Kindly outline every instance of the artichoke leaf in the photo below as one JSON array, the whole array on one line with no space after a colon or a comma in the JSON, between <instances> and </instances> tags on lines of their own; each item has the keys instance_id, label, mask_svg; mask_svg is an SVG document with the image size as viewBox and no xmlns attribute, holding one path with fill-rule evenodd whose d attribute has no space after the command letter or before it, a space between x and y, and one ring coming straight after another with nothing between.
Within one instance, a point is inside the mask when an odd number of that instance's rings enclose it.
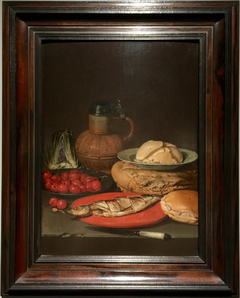
<instances>
[{"instance_id":1,"label":"artichoke leaf","mask_svg":"<svg viewBox=\"0 0 240 298\"><path fill-rule=\"evenodd\" d=\"M57 169L72 168L78 168L79 166L79 162L76 156L74 148L75 144L75 139L71 131L70 131L66 129L64 130L60 130L54 133L52 137L52 141L50 145L47 146L43 153L43 155L44 161L47 167L51 170Z\"/></svg>"}]
</instances>

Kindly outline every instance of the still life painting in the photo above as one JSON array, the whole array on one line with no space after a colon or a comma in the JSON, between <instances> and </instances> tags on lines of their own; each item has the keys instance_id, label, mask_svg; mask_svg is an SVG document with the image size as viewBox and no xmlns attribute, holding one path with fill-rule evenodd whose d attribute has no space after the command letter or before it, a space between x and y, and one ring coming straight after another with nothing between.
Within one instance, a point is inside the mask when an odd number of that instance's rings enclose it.
<instances>
[{"instance_id":1,"label":"still life painting","mask_svg":"<svg viewBox=\"0 0 240 298\"><path fill-rule=\"evenodd\" d=\"M179 297L192 296L237 297L239 292L239 216L238 149L239 92L238 29L239 1L163 1L104 1L3 1L3 73L2 244L2 296L73 297L79 296L124 297Z\"/></svg>"},{"instance_id":2,"label":"still life painting","mask_svg":"<svg viewBox=\"0 0 240 298\"><path fill-rule=\"evenodd\" d=\"M41 179L42 187L41 249L43 254L66 255L160 255L175 256L198 255L199 200L198 193L198 126L199 84L198 80L199 64L198 58L199 44L191 41L185 42L171 40L147 41L118 41L43 42L41 50L42 60L42 169Z\"/></svg>"}]
</instances>

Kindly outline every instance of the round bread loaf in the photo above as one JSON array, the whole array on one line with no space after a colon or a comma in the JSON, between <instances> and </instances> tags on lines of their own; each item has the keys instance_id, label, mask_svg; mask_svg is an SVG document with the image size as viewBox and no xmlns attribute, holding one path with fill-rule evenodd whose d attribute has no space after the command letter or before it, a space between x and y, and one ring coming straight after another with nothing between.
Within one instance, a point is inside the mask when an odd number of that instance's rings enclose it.
<instances>
[{"instance_id":1,"label":"round bread loaf","mask_svg":"<svg viewBox=\"0 0 240 298\"><path fill-rule=\"evenodd\" d=\"M183 158L181 151L174 145L167 142L157 141L150 140L150 141L145 142L138 150L136 156L136 160L145 163L152 163L169 164L173 164L177 163L182 162Z\"/></svg>"},{"instance_id":2,"label":"round bread loaf","mask_svg":"<svg viewBox=\"0 0 240 298\"><path fill-rule=\"evenodd\" d=\"M166 214L174 220L181 222L186 223L197 225L198 225L198 193L197 191L187 190L181 190L177 191L174 191L169 193L162 198L160 203L163 210L165 214Z\"/></svg>"},{"instance_id":3,"label":"round bread loaf","mask_svg":"<svg viewBox=\"0 0 240 298\"><path fill-rule=\"evenodd\" d=\"M197 190L198 178L197 170L187 170L179 172L173 171L161 171L163 172L157 171L143 170L133 164L127 162L119 161L113 165L111 172L113 178L120 189L125 192L132 192L142 194L150 194L163 195L175 190L181 190L186 189Z\"/></svg>"}]
</instances>

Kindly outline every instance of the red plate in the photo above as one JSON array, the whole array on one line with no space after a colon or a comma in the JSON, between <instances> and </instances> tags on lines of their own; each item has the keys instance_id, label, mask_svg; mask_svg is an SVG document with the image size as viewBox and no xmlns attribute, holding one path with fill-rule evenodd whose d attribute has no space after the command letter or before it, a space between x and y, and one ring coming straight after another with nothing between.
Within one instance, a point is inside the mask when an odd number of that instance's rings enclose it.
<instances>
[{"instance_id":1,"label":"red plate","mask_svg":"<svg viewBox=\"0 0 240 298\"><path fill-rule=\"evenodd\" d=\"M94 215L87 217L83 218L79 218L81 221L91 225L106 227L115 228L131 228L148 226L153 225L162 221L168 217L163 211L161 207L160 202L157 203L143 211L139 212L135 214L118 217L109 218L105 217L102 217ZM118 192L120 193L106 193L94 195L77 199L72 204L72 209L78 206L87 205L100 200L111 200L119 196L128 196L139 195L135 193L124 193Z\"/></svg>"}]
</instances>

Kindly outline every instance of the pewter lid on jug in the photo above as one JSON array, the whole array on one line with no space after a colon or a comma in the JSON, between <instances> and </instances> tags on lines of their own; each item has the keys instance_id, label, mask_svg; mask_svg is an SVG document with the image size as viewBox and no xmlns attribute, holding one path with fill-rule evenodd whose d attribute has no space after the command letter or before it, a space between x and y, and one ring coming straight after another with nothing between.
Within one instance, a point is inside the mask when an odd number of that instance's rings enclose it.
<instances>
[{"instance_id":1,"label":"pewter lid on jug","mask_svg":"<svg viewBox=\"0 0 240 298\"><path fill-rule=\"evenodd\" d=\"M88 109L88 113L91 115L98 116L109 116L114 115L115 111L113 104L109 103L111 102L103 101L96 101L91 104Z\"/></svg>"}]
</instances>

